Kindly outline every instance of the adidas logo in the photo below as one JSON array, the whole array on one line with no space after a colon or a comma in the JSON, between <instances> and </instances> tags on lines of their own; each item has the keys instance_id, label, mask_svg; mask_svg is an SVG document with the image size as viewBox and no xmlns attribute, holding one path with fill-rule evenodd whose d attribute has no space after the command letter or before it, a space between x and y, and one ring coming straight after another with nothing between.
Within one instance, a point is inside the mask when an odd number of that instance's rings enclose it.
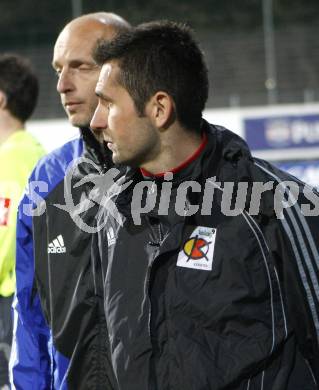
<instances>
[{"instance_id":1,"label":"adidas logo","mask_svg":"<svg viewBox=\"0 0 319 390\"><path fill-rule=\"evenodd\" d=\"M51 254L56 254L66 253L66 249L62 235L59 235L59 236L50 243L49 242L48 249L48 253Z\"/></svg>"},{"instance_id":2,"label":"adidas logo","mask_svg":"<svg viewBox=\"0 0 319 390\"><path fill-rule=\"evenodd\" d=\"M114 231L112 227L110 227L107 233L107 237L108 243L109 246L114 245L116 240L115 237Z\"/></svg>"}]
</instances>

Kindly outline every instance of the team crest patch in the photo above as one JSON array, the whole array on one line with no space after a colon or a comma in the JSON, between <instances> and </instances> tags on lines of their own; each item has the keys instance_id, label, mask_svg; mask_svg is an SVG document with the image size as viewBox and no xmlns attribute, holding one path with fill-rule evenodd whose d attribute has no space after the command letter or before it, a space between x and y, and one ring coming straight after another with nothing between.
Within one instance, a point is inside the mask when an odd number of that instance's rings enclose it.
<instances>
[{"instance_id":1,"label":"team crest patch","mask_svg":"<svg viewBox=\"0 0 319 390\"><path fill-rule=\"evenodd\" d=\"M8 223L9 212L10 204L11 200L8 198L1 198L0 196L0 226L6 226Z\"/></svg>"},{"instance_id":2,"label":"team crest patch","mask_svg":"<svg viewBox=\"0 0 319 390\"><path fill-rule=\"evenodd\" d=\"M177 262L177 266L201 270L211 271L212 267L215 241L217 230L216 228L202 227L197 227L193 232L188 240L184 241L183 247L178 256Z\"/></svg>"}]
</instances>

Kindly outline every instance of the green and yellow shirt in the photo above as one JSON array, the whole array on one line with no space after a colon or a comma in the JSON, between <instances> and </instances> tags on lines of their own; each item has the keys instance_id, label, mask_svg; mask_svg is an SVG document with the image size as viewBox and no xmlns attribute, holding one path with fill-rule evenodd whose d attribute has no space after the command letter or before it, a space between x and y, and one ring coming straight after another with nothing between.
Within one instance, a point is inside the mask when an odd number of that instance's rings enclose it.
<instances>
[{"instance_id":1,"label":"green and yellow shirt","mask_svg":"<svg viewBox=\"0 0 319 390\"><path fill-rule=\"evenodd\" d=\"M16 217L18 205L29 176L39 158L46 154L40 143L28 132L24 130L19 130L12 134L4 143L0 145L0 296L9 296L13 294L15 289L15 249L16 227Z\"/></svg>"}]
</instances>

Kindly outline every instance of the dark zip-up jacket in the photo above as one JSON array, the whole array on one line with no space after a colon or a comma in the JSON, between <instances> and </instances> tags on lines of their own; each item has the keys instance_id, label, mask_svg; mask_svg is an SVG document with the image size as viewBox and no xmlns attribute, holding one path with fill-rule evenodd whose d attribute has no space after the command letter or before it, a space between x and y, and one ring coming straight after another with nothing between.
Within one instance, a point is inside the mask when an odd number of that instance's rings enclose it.
<instances>
[{"instance_id":1,"label":"dark zip-up jacket","mask_svg":"<svg viewBox=\"0 0 319 390\"><path fill-rule=\"evenodd\" d=\"M78 220L89 226L93 226L92 222L98 207L98 203L90 202L90 208L85 204L94 185L90 180L81 185L80 181L92 175L100 175L110 167L111 162L88 129L83 129L81 137L70 142L46 156L39 162L29 180L29 193L25 194L19 208L17 240L17 290L14 306L15 321L13 351L11 358L13 380L12 388L22 390L63 390L67 389L80 390L112 389L112 375L108 370L109 365L106 348L106 328L103 310L102 289L100 274L91 261L90 251L91 233L84 230L73 216L78 214ZM23 211L33 202L40 215L32 218ZM68 211L56 205L66 205L68 199L72 199L73 205ZM40 198L31 193L36 193Z\"/></svg>"},{"instance_id":2,"label":"dark zip-up jacket","mask_svg":"<svg viewBox=\"0 0 319 390\"><path fill-rule=\"evenodd\" d=\"M173 179L144 178L139 171L130 171L117 183L123 185L133 181L124 191L115 190L111 198L119 213L110 213L106 208L100 212L99 223L106 223L106 227L96 235L92 250L95 257L101 260L104 284L104 303L112 362L119 390L218 390L222 389L243 390L261 389L266 390L315 390L319 375L318 341L319 337L319 314L318 295L319 261L318 250L319 216L306 217L301 213L300 204L318 205L318 195L311 191L313 202L301 193L297 202L282 211L279 220L274 212L285 202L279 199L280 191L275 191L279 183L290 180L302 191L303 183L265 162L252 157L244 141L226 129L204 123L203 130L208 136L208 144L198 159L181 172L175 174ZM256 213L250 207L249 196L243 206L236 204L232 216L224 212L230 197L229 183L233 183L239 192L241 183L247 183L249 195L255 182L273 182L273 188L263 193ZM186 192L185 215L176 211L176 205ZM133 218L140 206L152 210L141 214L141 222ZM144 185L146 189L141 203L136 197ZM210 198L214 189L214 197L210 204L204 196ZM163 215L164 205L168 205L168 215ZM204 211L195 207L206 204ZM159 193L164 194L160 203ZM171 193L168 183L173 184Z\"/></svg>"}]
</instances>

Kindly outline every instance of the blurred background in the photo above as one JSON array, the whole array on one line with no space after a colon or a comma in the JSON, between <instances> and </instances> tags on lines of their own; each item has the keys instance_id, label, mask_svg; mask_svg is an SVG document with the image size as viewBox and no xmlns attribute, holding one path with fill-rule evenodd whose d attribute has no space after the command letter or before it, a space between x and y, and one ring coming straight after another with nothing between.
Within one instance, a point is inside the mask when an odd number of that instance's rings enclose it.
<instances>
[{"instance_id":1,"label":"blurred background","mask_svg":"<svg viewBox=\"0 0 319 390\"><path fill-rule=\"evenodd\" d=\"M99 11L108 11L118 13L133 24L156 19L169 19L185 22L193 28L208 61L210 80L210 94L205 115L212 123L224 125L245 138L256 155L274 161L284 168L314 185L319 186L319 0L313 0L163 0L159 1L147 0L41 0L0 0L0 52L15 52L26 56L31 59L39 75L41 86L39 103L29 127L32 132L37 135L48 151L64 142L78 132L68 125L56 91L56 78L51 66L53 46L59 32L68 21L80 14Z\"/></svg>"}]
</instances>

